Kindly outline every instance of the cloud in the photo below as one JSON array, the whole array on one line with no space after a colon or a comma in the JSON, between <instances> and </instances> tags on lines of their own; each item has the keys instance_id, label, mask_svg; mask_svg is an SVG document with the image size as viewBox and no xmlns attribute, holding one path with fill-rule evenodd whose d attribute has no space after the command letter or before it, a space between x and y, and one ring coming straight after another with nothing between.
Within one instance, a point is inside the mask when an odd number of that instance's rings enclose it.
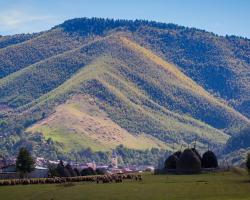
<instances>
[{"instance_id":1,"label":"cloud","mask_svg":"<svg viewBox=\"0 0 250 200\"><path fill-rule=\"evenodd\" d=\"M21 10L15 9L11 9L9 10L5 10L0 12L0 23L1 31L7 33L17 33L28 32L32 32L41 31L39 30L33 30L35 29L40 28L38 27L44 28L46 24L54 23L52 22L56 20L54 16L46 15L35 14L33 10L33 12L29 12Z\"/></svg>"},{"instance_id":2,"label":"cloud","mask_svg":"<svg viewBox=\"0 0 250 200\"><path fill-rule=\"evenodd\" d=\"M25 23L35 22L37 21L46 20L52 18L49 16L45 16L33 15L23 12L19 10L9 10L7 11L1 12L0 17L0 25L12 28L12 27L15 28Z\"/></svg>"}]
</instances>

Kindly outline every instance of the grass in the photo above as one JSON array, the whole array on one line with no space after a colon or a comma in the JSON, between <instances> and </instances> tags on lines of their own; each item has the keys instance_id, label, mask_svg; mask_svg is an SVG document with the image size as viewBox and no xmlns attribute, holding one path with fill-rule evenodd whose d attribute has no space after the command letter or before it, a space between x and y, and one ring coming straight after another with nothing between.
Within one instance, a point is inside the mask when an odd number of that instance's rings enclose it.
<instances>
[{"instance_id":1,"label":"grass","mask_svg":"<svg viewBox=\"0 0 250 200\"><path fill-rule=\"evenodd\" d=\"M83 183L76 183L66 187L63 185L44 185L12 186L0 187L0 195L6 200L18 199L21 200L30 200L34 199L39 200L62 200L66 199L77 200L99 199L106 200L128 200L130 199L137 200L144 199L142 200L153 199L158 200L165 199L178 200L176 199L195 200L244 200L250 199L249 192L250 185L249 178L245 173L241 175L231 172L225 173L213 173L197 175L152 175L148 174L143 176L143 182L128 181L118 184L113 183L109 184Z\"/></svg>"},{"instance_id":2,"label":"grass","mask_svg":"<svg viewBox=\"0 0 250 200\"><path fill-rule=\"evenodd\" d=\"M149 135L141 134L137 136L131 134L112 121L105 112L100 110L99 107L94 104L94 99L88 96L76 95L66 103L59 106L53 114L48 118L36 124L27 130L33 132L37 131L43 133L46 139L50 138L54 141L56 141L64 145L63 152L69 152L73 150L80 150L83 148L91 147L95 151L103 151L110 150L121 144L122 144L126 147L134 149L150 149L153 147L162 149L166 149L167 147L164 143Z\"/></svg>"}]
</instances>

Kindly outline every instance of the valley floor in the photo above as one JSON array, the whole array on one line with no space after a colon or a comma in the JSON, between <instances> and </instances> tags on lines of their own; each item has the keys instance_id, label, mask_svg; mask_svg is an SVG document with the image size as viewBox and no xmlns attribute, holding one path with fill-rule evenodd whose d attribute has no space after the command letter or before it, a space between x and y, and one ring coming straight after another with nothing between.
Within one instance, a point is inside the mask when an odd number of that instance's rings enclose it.
<instances>
[{"instance_id":1,"label":"valley floor","mask_svg":"<svg viewBox=\"0 0 250 200\"><path fill-rule=\"evenodd\" d=\"M245 200L250 199L250 177L245 174L240 174L229 172L226 173L208 174L180 176L176 175L153 175L147 174L143 176L143 182L130 181L126 181L122 183L103 184L89 183L76 183L70 186L60 185L48 185L6 186L0 187L0 198L6 200L34 200L32 199L41 200L85 200L89 199L93 200L97 199L108 200L120 199L122 200L137 199L150 200L154 199L157 200L166 199L173 200L177 199L190 200Z\"/></svg>"}]
</instances>

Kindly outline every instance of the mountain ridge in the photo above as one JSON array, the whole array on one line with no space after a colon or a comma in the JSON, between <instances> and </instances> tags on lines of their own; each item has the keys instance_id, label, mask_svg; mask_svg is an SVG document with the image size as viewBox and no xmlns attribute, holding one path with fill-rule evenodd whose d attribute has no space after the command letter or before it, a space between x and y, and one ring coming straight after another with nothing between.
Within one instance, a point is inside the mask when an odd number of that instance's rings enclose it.
<instances>
[{"instance_id":1,"label":"mountain ridge","mask_svg":"<svg viewBox=\"0 0 250 200\"><path fill-rule=\"evenodd\" d=\"M40 40L34 37L29 40L0 49L0 60L5 60L4 64L0 64L1 73L0 86L0 104L11 108L0 117L0 129L14 134L16 129L14 121L19 125L21 130L32 130L33 134L43 129L45 138L48 139L49 130L54 130L55 123L47 123L45 128L37 125L42 121L54 115L58 108L70 109L66 102L78 94L88 95L95 99L100 112L105 112L111 121L133 135L145 134L167 144L167 148L171 149L171 143L189 145L192 141L197 140L199 148L204 148L207 143L218 148L221 144L225 144L230 135L237 135L238 131L249 125L248 110L248 94L241 93L237 103L232 103L235 99L219 97L207 89L214 85L207 86L203 83L210 83L206 77L202 83L191 74L196 71L202 74L203 65L199 65L203 59L203 54L214 58L215 68L216 69L218 53L224 59L234 51L223 51L219 49L225 40L243 40L246 54L238 53L236 60L219 64L224 70L224 65L233 72L237 59L243 59L239 65L239 77L246 77L241 83L235 82L234 76L229 76L226 80L236 86L242 85L243 90L247 90L248 74L240 74L248 69L248 40L233 37L225 38L195 29L189 29L160 23L156 25L152 22L145 23L139 20L135 22L125 21L112 22L95 19L79 19L70 22L65 30L62 24L51 29L58 42L51 41L47 47L39 45ZM12 61L8 64L5 52L19 52L19 57L13 54L11 59L18 59L33 45L38 46L33 52L42 52L37 58L29 57L28 61L23 60L17 68L11 69L13 65ZM207 49L195 52L192 44L188 42L193 40L194 36L204 37L208 35L214 41L220 44L218 49L209 39L202 44ZM87 133L77 129L76 135L81 136L82 140L87 139ZM66 118L56 123L69 128ZM45 42L49 31L38 36ZM69 130L65 137L71 139L73 134ZM211 48L217 48L216 53L209 54ZM75 109L74 112L86 116L82 111ZM220 78L224 76L219 70L216 76ZM186 60L176 60L182 54ZM162 38L171 39L167 44ZM1 124L9 123L9 129ZM183 53L190 48L191 54ZM189 68L183 66L189 61ZM182 41L189 45L180 45ZM52 51L48 54L44 54L45 51ZM239 108L235 105L246 105ZM91 118L95 121L98 122L98 118ZM199 38L194 44L201 42ZM242 90L236 89L236 94ZM218 86L217 90L223 93ZM57 137L61 136L55 131ZM233 53L229 59L233 59ZM80 120L75 126L79 126ZM208 64L214 61L209 60ZM54 138L55 142L60 142ZM232 90L229 86L228 91ZM135 24L130 27L131 23ZM193 31L193 35L189 35ZM244 112L240 111L244 108Z\"/></svg>"}]
</instances>

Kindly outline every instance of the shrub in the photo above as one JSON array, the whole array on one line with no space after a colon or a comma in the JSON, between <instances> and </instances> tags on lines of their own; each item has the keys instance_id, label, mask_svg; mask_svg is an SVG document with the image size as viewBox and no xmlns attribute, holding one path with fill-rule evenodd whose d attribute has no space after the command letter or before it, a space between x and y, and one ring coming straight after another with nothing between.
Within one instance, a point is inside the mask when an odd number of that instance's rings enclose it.
<instances>
[{"instance_id":1,"label":"shrub","mask_svg":"<svg viewBox=\"0 0 250 200\"><path fill-rule=\"evenodd\" d=\"M75 172L70 164L67 164L65 167L66 169L69 173L71 177L73 177L77 176L76 172Z\"/></svg>"},{"instance_id":2,"label":"shrub","mask_svg":"<svg viewBox=\"0 0 250 200\"><path fill-rule=\"evenodd\" d=\"M64 167L63 161L60 161L57 167L57 171L61 178L62 177L70 177L71 176L69 172L65 166Z\"/></svg>"},{"instance_id":3,"label":"shrub","mask_svg":"<svg viewBox=\"0 0 250 200\"><path fill-rule=\"evenodd\" d=\"M104 175L106 172L106 170L101 168L97 168L96 170L96 174L99 175Z\"/></svg>"},{"instance_id":4,"label":"shrub","mask_svg":"<svg viewBox=\"0 0 250 200\"><path fill-rule=\"evenodd\" d=\"M82 176L95 175L96 173L93 168L89 167L84 169L81 171L81 174Z\"/></svg>"},{"instance_id":5,"label":"shrub","mask_svg":"<svg viewBox=\"0 0 250 200\"><path fill-rule=\"evenodd\" d=\"M79 170L76 168L74 168L74 169L76 176L80 176L81 175Z\"/></svg>"},{"instance_id":6,"label":"shrub","mask_svg":"<svg viewBox=\"0 0 250 200\"><path fill-rule=\"evenodd\" d=\"M50 164L48 167L49 171L49 177L59 177L60 175L58 172L57 167L58 166L54 164Z\"/></svg>"}]
</instances>

